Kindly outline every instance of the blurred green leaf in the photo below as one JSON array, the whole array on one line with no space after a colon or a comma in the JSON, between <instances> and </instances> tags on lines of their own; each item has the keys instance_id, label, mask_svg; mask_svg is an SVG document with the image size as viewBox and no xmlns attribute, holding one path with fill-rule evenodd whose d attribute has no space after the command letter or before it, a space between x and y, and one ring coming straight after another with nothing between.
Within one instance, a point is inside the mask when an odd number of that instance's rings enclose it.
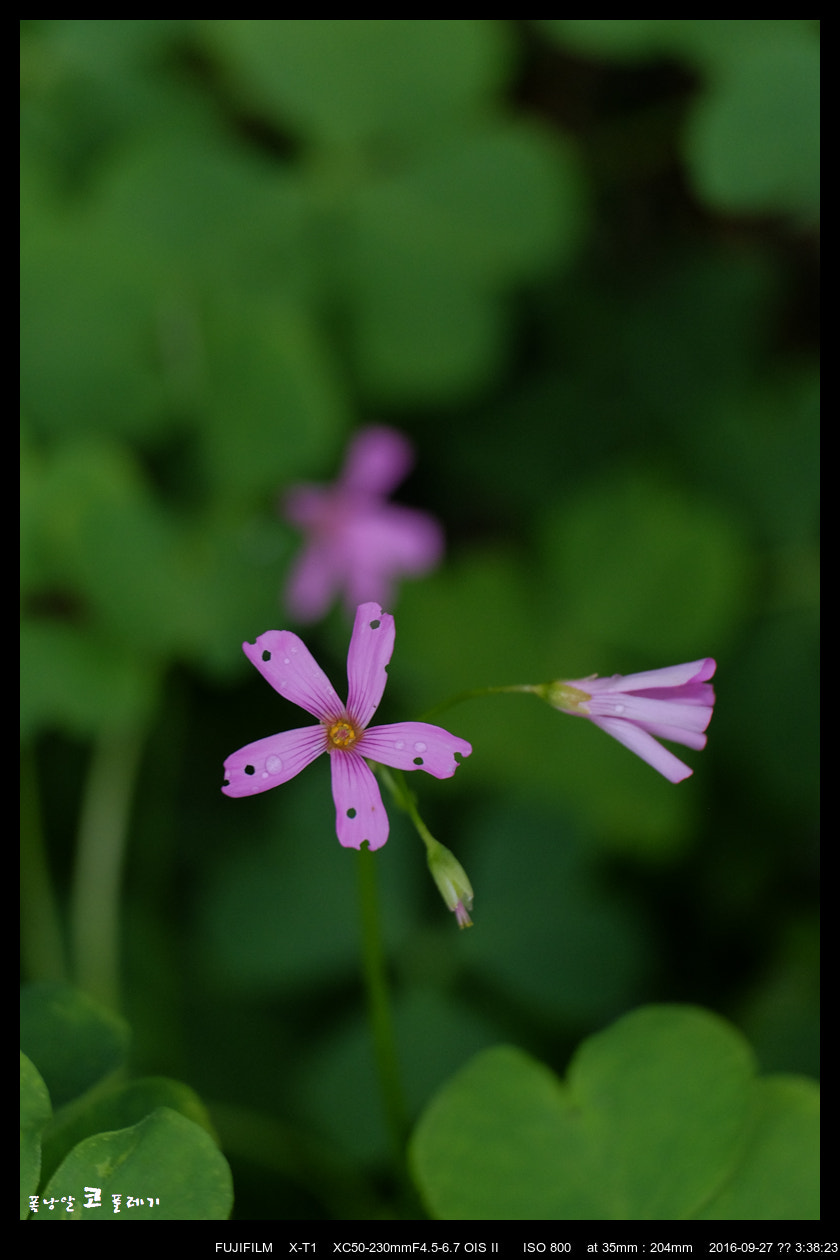
<instances>
[{"instance_id":1,"label":"blurred green leaf","mask_svg":"<svg viewBox=\"0 0 840 1260\"><path fill-rule=\"evenodd\" d=\"M706 77L705 88L690 113L684 136L684 150L689 173L698 195L715 208L739 213L786 212L811 220L819 213L819 162L820 58L819 39L812 22L797 19L564 19L539 21L539 26L561 45L592 56L636 62L669 59L686 62Z\"/></svg>"},{"instance_id":2,"label":"blurred green leaf","mask_svg":"<svg viewBox=\"0 0 840 1260\"><path fill-rule=\"evenodd\" d=\"M80 1095L125 1062L131 1031L121 1018L81 992L58 982L44 982L24 985L21 990L21 1047L36 1066L44 1080L55 1108Z\"/></svg>"},{"instance_id":3,"label":"blurred green leaf","mask_svg":"<svg viewBox=\"0 0 840 1260\"><path fill-rule=\"evenodd\" d=\"M732 637L743 613L750 572L747 550L731 518L715 504L682 493L667 480L632 468L614 472L578 494L549 517L544 553L559 606L583 640L613 648L611 663L593 661L589 673L627 672L718 654ZM618 648L634 652L640 664L615 659Z\"/></svg>"},{"instance_id":4,"label":"blurred green leaf","mask_svg":"<svg viewBox=\"0 0 840 1260\"><path fill-rule=\"evenodd\" d=\"M496 296L502 284L519 281L541 269L567 262L580 241L583 214L581 178L571 153L535 129L499 127L446 138L399 174L372 180L357 191L352 208L355 236L349 240L350 299L356 307L356 346L364 381L376 397L431 399L455 396L474 387L499 368L509 320Z\"/></svg>"},{"instance_id":5,"label":"blurred green leaf","mask_svg":"<svg viewBox=\"0 0 840 1260\"><path fill-rule=\"evenodd\" d=\"M465 114L480 110L504 81L511 53L506 27L501 23L472 19L345 19L324 21L313 19L253 20L205 20L201 26L208 43L230 74L235 91L252 107L261 107L281 128L298 130L310 140L348 144L408 136L426 138Z\"/></svg>"},{"instance_id":6,"label":"blurred green leaf","mask_svg":"<svg viewBox=\"0 0 840 1260\"><path fill-rule=\"evenodd\" d=\"M813 37L811 23L798 19L662 19L567 19L539 20L536 25L560 44L592 56L636 62L665 58L684 59L700 68L707 69L739 59L758 39L796 40Z\"/></svg>"},{"instance_id":7,"label":"blurred green leaf","mask_svg":"<svg viewBox=\"0 0 840 1260\"><path fill-rule=\"evenodd\" d=\"M58 730L77 735L89 736L107 727L135 729L145 723L154 708L158 694L159 676L153 664L95 632L56 621L25 618L21 625L20 664L21 705L20 714L21 738L30 739L44 730Z\"/></svg>"},{"instance_id":8,"label":"blurred green leaf","mask_svg":"<svg viewBox=\"0 0 840 1260\"><path fill-rule=\"evenodd\" d=\"M123 241L82 218L57 222L51 229L39 220L23 225L21 264L21 395L23 407L43 431L56 434L78 431L109 432L137 436L158 431L164 421L164 384L154 343L155 302L162 278L157 257L141 249L125 250ZM49 368L45 370L47 347Z\"/></svg>"},{"instance_id":9,"label":"blurred green leaf","mask_svg":"<svg viewBox=\"0 0 840 1260\"><path fill-rule=\"evenodd\" d=\"M239 500L274 495L289 480L297 478L332 446L347 423L347 400L327 346L316 323L300 309L279 299L235 297L231 294L207 312L206 345L208 372L205 385L203 438L209 470L217 493Z\"/></svg>"},{"instance_id":10,"label":"blurred green leaf","mask_svg":"<svg viewBox=\"0 0 840 1260\"><path fill-rule=\"evenodd\" d=\"M791 213L811 221L819 212L820 148L820 50L817 36L791 21L784 30L760 31L722 68L706 97L697 103L688 124L685 147L689 170L696 190L706 202L725 211L745 213Z\"/></svg>"}]
</instances>

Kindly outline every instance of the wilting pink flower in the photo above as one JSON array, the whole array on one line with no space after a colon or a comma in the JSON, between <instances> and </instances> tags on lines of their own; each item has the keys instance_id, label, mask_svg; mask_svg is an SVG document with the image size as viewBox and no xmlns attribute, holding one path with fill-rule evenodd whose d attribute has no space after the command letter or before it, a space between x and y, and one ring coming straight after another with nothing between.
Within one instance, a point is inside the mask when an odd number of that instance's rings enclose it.
<instances>
[{"instance_id":1,"label":"wilting pink flower","mask_svg":"<svg viewBox=\"0 0 840 1260\"><path fill-rule=\"evenodd\" d=\"M329 754L338 839L343 846L358 848L367 840L371 850L381 847L388 838L389 824L376 780L365 759L406 771L421 769L440 779L453 776L461 758L471 754L471 745L439 727L419 721L369 727L383 694L395 638L394 618L371 601L358 607L348 653L348 704L343 704L328 679L299 637L290 631L269 631L258 637L255 644L243 643L244 653L276 691L317 718L319 724L280 733L245 746L226 760L223 793L237 798L259 793L288 781L322 753Z\"/></svg>"},{"instance_id":2,"label":"wilting pink flower","mask_svg":"<svg viewBox=\"0 0 840 1260\"><path fill-rule=\"evenodd\" d=\"M301 621L313 621L323 616L339 593L343 593L348 610L369 599L384 604L392 603L394 583L399 577L426 573L438 563L443 553L443 533L438 523L425 512L389 503L386 498L405 477L413 464L412 446L403 435L382 425L361 429L350 446L342 473L333 486L301 485L290 490L283 503L284 516L307 535L306 544L289 577L285 598L291 613Z\"/></svg>"},{"instance_id":3,"label":"wilting pink flower","mask_svg":"<svg viewBox=\"0 0 840 1260\"><path fill-rule=\"evenodd\" d=\"M715 698L713 687L707 682L715 673L716 661L706 658L691 663L630 675L552 683L539 692L555 707L572 714L586 717L622 743L674 784L693 774L692 770L656 740L665 739L698 750L706 746L705 732L711 720Z\"/></svg>"}]
</instances>

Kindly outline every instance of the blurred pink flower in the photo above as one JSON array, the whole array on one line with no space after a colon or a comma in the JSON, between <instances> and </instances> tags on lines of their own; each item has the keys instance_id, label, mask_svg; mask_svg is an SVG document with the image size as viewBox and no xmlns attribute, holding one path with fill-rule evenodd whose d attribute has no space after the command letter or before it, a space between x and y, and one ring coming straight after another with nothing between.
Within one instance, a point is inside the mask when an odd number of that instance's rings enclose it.
<instances>
[{"instance_id":1,"label":"blurred pink flower","mask_svg":"<svg viewBox=\"0 0 840 1260\"><path fill-rule=\"evenodd\" d=\"M319 724L284 732L250 743L226 759L223 792L232 798L253 795L287 782L324 752L329 754L338 839L343 846L358 848L367 840L371 850L381 847L388 838L389 824L376 780L365 759L406 771L421 769L440 779L453 776L461 758L471 754L471 744L434 725L417 721L369 727L383 694L395 638L394 618L372 601L358 607L347 658L348 696L346 707L300 638L290 631L269 631L258 637L255 644L243 643L244 653L277 692L316 717Z\"/></svg>"},{"instance_id":2,"label":"blurred pink flower","mask_svg":"<svg viewBox=\"0 0 840 1260\"><path fill-rule=\"evenodd\" d=\"M393 603L394 584L401 576L425 574L439 562L444 550L443 532L437 521L422 511L389 503L386 498L406 476L413 463L413 450L406 437L385 426L370 426L359 431L350 445L343 470L332 486L302 485L291 488L283 501L284 516L307 536L303 551L293 566L285 593L289 610L301 623L317 620L326 613L337 595L342 594L349 612L368 599L384 604Z\"/></svg>"},{"instance_id":3,"label":"blurred pink flower","mask_svg":"<svg viewBox=\"0 0 840 1260\"><path fill-rule=\"evenodd\" d=\"M549 684L541 693L555 708L587 718L627 747L674 784L690 776L694 771L656 741L666 739L700 751L708 742L705 733L712 716L716 695L708 681L715 673L716 661L708 658L690 663L626 676L598 677Z\"/></svg>"}]
</instances>

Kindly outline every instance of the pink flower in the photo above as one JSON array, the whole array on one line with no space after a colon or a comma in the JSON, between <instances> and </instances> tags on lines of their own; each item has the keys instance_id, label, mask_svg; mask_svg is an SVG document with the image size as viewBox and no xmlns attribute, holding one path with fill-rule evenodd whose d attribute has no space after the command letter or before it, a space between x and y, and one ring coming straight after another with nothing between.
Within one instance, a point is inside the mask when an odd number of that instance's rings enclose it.
<instances>
[{"instance_id":1,"label":"pink flower","mask_svg":"<svg viewBox=\"0 0 840 1260\"><path fill-rule=\"evenodd\" d=\"M307 542L288 579L286 598L290 611L301 621L315 621L324 615L338 593L343 593L348 611L367 600L391 604L395 580L404 575L420 575L437 565L443 553L443 533L438 523L425 512L388 503L386 498L405 477L413 464L412 446L400 433L381 425L362 429L351 443L342 473L333 486L300 485L287 494L283 506L285 517L307 535Z\"/></svg>"},{"instance_id":2,"label":"pink flower","mask_svg":"<svg viewBox=\"0 0 840 1260\"><path fill-rule=\"evenodd\" d=\"M422 769L439 779L452 777L459 765L459 758L471 755L471 744L434 725L419 721L369 727L384 691L395 638L394 618L371 601L358 607L348 653L348 701L344 706L328 679L299 637L290 631L269 631L258 637L255 644L243 643L244 653L276 691L317 718L319 724L284 732L251 743L226 759L223 793L237 798L260 793L290 780L325 751L329 754L338 839L343 846L358 848L367 840L371 850L381 847L388 838L389 824L376 780L365 759L406 771Z\"/></svg>"},{"instance_id":3,"label":"pink flower","mask_svg":"<svg viewBox=\"0 0 840 1260\"><path fill-rule=\"evenodd\" d=\"M693 774L693 770L656 741L659 737L699 750L706 746L705 732L711 720L715 698L713 687L707 682L715 673L716 661L707 658L690 663L626 676L597 677L548 685L544 694L549 703L566 712L585 717L622 743L674 784Z\"/></svg>"}]
</instances>

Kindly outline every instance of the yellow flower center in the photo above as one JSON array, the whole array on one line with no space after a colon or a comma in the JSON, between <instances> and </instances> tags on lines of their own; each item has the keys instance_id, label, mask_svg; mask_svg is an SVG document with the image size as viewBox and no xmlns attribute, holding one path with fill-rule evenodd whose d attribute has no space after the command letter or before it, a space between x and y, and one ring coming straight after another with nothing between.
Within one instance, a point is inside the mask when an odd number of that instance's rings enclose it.
<instances>
[{"instance_id":1,"label":"yellow flower center","mask_svg":"<svg viewBox=\"0 0 840 1260\"><path fill-rule=\"evenodd\" d=\"M348 719L342 718L329 725L327 729L327 735L329 751L333 748L346 749L352 746L357 740L360 733Z\"/></svg>"}]
</instances>

